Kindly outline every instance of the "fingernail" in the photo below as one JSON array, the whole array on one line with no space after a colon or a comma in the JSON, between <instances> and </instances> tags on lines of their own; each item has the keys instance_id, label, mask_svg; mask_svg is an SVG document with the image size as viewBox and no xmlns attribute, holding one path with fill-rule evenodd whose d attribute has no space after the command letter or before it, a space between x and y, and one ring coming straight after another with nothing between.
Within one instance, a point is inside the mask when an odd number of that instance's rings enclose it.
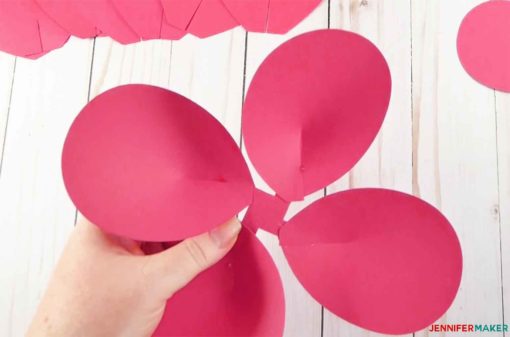
<instances>
[{"instance_id":1,"label":"fingernail","mask_svg":"<svg viewBox=\"0 0 510 337\"><path fill-rule=\"evenodd\" d=\"M228 246L232 243L239 233L241 229L241 224L235 217L224 224L214 229L209 232L210 237L215 244L219 248L224 248Z\"/></svg>"}]
</instances>

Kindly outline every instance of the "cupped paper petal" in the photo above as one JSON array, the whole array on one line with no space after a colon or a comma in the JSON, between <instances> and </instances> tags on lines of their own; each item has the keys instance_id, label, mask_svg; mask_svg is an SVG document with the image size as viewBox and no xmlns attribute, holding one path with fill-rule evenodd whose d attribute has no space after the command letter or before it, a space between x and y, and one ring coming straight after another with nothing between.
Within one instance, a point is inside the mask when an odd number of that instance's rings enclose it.
<instances>
[{"instance_id":1,"label":"cupped paper petal","mask_svg":"<svg viewBox=\"0 0 510 337\"><path fill-rule=\"evenodd\" d=\"M299 213L280 229L280 242L292 269L301 283L319 303L338 316L365 329L388 334L405 334L425 328L443 315L451 304L458 290L462 272L462 252L457 236L446 218L437 210L423 201L410 195L394 191L381 189L356 189L330 195L314 203Z\"/></svg>"},{"instance_id":2,"label":"cupped paper petal","mask_svg":"<svg viewBox=\"0 0 510 337\"><path fill-rule=\"evenodd\" d=\"M258 239L249 230L243 229L234 248L220 262L198 276L189 284L178 292L168 301L164 315L159 326L153 336L158 337L234 336L257 337L281 337L283 333L285 310L285 304L282 285L278 272L270 256Z\"/></svg>"},{"instance_id":3,"label":"cupped paper petal","mask_svg":"<svg viewBox=\"0 0 510 337\"><path fill-rule=\"evenodd\" d=\"M298 200L336 180L353 167L366 151L381 127L389 102L391 90L391 77L385 58L370 41L356 34L339 30L319 30L298 36L283 44L270 54L257 71L249 88L243 110L242 129L248 154L256 169L272 189L287 201Z\"/></svg>"},{"instance_id":4,"label":"cupped paper petal","mask_svg":"<svg viewBox=\"0 0 510 337\"><path fill-rule=\"evenodd\" d=\"M475 79L484 85L501 91L510 92L510 5L510 1L504 0L488 1L478 6L468 13L462 22L459 31L457 41L457 48L459 57L462 64L466 71Z\"/></svg>"},{"instance_id":5,"label":"cupped paper petal","mask_svg":"<svg viewBox=\"0 0 510 337\"><path fill-rule=\"evenodd\" d=\"M62 160L63 177L68 192L76 206L86 217L106 231L141 241L176 241L204 232L228 220L252 201L253 184L247 167L237 145L222 125L202 108L184 97L164 89L145 85L126 85L109 90L92 100L80 113L71 126L64 145Z\"/></svg>"}]
</instances>

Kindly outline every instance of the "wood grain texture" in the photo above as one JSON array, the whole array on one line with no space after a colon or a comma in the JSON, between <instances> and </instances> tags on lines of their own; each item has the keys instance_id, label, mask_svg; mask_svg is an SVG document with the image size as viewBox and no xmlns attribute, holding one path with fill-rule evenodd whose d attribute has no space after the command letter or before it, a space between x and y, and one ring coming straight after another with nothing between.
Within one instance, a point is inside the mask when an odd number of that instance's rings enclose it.
<instances>
[{"instance_id":1,"label":"wood grain texture","mask_svg":"<svg viewBox=\"0 0 510 337\"><path fill-rule=\"evenodd\" d=\"M172 49L172 41L153 40L129 45L122 45L110 39L97 39L95 44L93 67L91 79L91 84L90 99L107 90L120 85L132 83L148 84L168 88L170 79L170 60Z\"/></svg>"},{"instance_id":2,"label":"wood grain texture","mask_svg":"<svg viewBox=\"0 0 510 337\"><path fill-rule=\"evenodd\" d=\"M358 33L373 42L383 53L389 65L392 77L392 95L389 108L383 125L378 135L365 155L346 176L329 186L327 190L328 194L350 188L369 187L384 187L410 193L412 186L412 126L411 99L411 58L410 3L406 0L369 1L355 0L332 0L330 11L331 28L340 28ZM324 318L324 337L349 336L383 336L380 334L368 332L340 319L325 309Z\"/></svg>"},{"instance_id":3,"label":"wood grain texture","mask_svg":"<svg viewBox=\"0 0 510 337\"><path fill-rule=\"evenodd\" d=\"M191 36L187 36L181 40L174 42L171 61L172 67L170 82L170 89L186 96L202 106L224 125L239 145L241 134L241 116L245 45L245 31L240 28L235 29L216 35L204 40Z\"/></svg>"},{"instance_id":4,"label":"wood grain texture","mask_svg":"<svg viewBox=\"0 0 510 337\"><path fill-rule=\"evenodd\" d=\"M1 171L5 134L7 127L9 110L11 99L13 79L14 79L16 57L0 52L0 175Z\"/></svg>"},{"instance_id":5,"label":"wood grain texture","mask_svg":"<svg viewBox=\"0 0 510 337\"><path fill-rule=\"evenodd\" d=\"M464 71L456 54L456 40L458 28L463 17L469 10L482 1L474 0L438 1L422 1L412 0L413 130L413 192L440 209L451 222L459 237L463 249L464 267L460 291L450 309L440 321L450 323L502 323L500 239L499 232L495 107L493 91L477 83ZM449 336L462 335L449 332ZM493 333L495 337L503 333ZM428 335L424 332L416 335Z\"/></svg>"},{"instance_id":6,"label":"wood grain texture","mask_svg":"<svg viewBox=\"0 0 510 337\"><path fill-rule=\"evenodd\" d=\"M23 336L44 290L49 277L74 222L75 209L66 193L61 176L60 155L65 135L74 117L86 102L92 53L92 41L72 39L66 46L36 61L17 59L14 84L12 94L0 182L0 235L3 239L0 249L1 262L0 287L2 291L0 303L0 336Z\"/></svg>"}]
</instances>

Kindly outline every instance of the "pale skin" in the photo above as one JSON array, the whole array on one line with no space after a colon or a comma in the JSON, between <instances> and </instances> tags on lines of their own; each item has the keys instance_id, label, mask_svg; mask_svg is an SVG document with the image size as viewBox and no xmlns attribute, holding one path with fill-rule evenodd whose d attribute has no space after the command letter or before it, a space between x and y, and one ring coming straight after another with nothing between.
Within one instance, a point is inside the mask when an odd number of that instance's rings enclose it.
<instances>
[{"instance_id":1,"label":"pale skin","mask_svg":"<svg viewBox=\"0 0 510 337\"><path fill-rule=\"evenodd\" d=\"M237 219L233 219L207 233L185 240L177 245L160 253L146 256L138 243L134 241L107 234L82 217L75 227L59 261L35 316L27 332L27 337L62 337L66 336L81 337L150 337L156 328L163 314L166 302L172 295L191 281L194 277L220 260L233 246L242 227Z\"/></svg>"}]
</instances>

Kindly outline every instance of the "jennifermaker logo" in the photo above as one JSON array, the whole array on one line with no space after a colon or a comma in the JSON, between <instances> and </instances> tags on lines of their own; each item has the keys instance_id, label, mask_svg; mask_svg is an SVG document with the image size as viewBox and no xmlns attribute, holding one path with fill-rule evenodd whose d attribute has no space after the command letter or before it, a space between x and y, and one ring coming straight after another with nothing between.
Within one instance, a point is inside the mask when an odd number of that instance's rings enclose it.
<instances>
[{"instance_id":1,"label":"jennifermaker logo","mask_svg":"<svg viewBox=\"0 0 510 337\"><path fill-rule=\"evenodd\" d=\"M430 326L428 332L465 332L467 333L472 332L508 332L508 324L434 324Z\"/></svg>"}]
</instances>

